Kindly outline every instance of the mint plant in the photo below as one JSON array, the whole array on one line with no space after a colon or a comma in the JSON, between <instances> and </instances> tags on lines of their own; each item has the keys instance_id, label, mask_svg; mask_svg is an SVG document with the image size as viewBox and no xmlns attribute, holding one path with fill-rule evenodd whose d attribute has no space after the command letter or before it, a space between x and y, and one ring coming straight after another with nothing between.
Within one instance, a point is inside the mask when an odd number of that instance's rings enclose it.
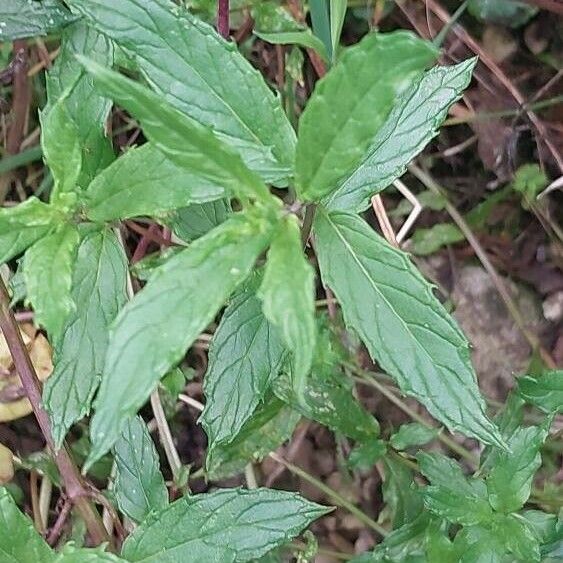
<instances>
[{"instance_id":1,"label":"mint plant","mask_svg":"<svg viewBox=\"0 0 563 563\"><path fill-rule=\"evenodd\" d=\"M138 414L150 400L162 433L167 420L158 414L159 384L173 372L202 332L216 320L204 382L205 403L200 420L209 440L204 473L212 481L236 475L289 440L302 415L355 442L351 465L361 469L382 460L386 477L384 495L395 528L374 551L356 561L537 561L560 549L561 524L553 513L525 509L553 413L561 410L561 372L521 379L516 411L521 418L524 399L548 412L538 427L490 420L471 365L468 341L407 255L379 236L362 216L373 196L391 185L429 142L471 79L475 58L450 66L436 65L437 48L408 32L370 33L357 46L338 48L346 4L331 1L329 35L323 39L301 24L260 34L263 39L315 48L334 65L317 84L300 117L297 134L270 86L235 47L187 10L166 0L67 0L66 5L47 1L28 10L0 11L6 39L45 33L63 25L60 54L47 76L47 105L41 112L41 147L53 181L48 203L33 196L18 205L0 209L0 257L2 264L22 255L25 296L54 348L54 371L43 389L42 401L29 396L66 487L71 460L61 459L68 431L89 415L90 448L82 470L86 475L109 452L115 468L107 494L130 526L122 547L96 533L97 509L83 516L93 543L109 542L108 551L69 543L55 551L37 534L5 488L0 491L0 549L12 561L255 561L285 545L330 510L289 492L270 489L221 489L190 495L186 468L172 467L176 500L171 500L147 425ZM467 477L458 463L436 453L404 453L434 440L440 431L420 423L402 427L385 441L376 418L356 400L350 373L362 374L343 342L344 327L316 312L316 287L333 291L350 337L358 336L373 360L394 380L403 393L418 400L445 429L474 438L486 447L476 476ZM173 230L177 244L130 267L119 223L140 216ZM127 111L142 129L146 142L116 157L105 127L113 103ZM25 388L33 376L4 295L0 322ZM88 484L80 479L78 498L87 495ZM429 484L414 481L415 469Z\"/></svg>"}]
</instances>

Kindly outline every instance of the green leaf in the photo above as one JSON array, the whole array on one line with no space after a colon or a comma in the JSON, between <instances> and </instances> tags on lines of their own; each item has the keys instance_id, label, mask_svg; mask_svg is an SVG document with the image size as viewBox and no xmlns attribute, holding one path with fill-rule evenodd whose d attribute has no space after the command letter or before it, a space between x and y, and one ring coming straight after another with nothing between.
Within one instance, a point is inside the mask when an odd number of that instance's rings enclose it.
<instances>
[{"instance_id":1,"label":"green leaf","mask_svg":"<svg viewBox=\"0 0 563 563\"><path fill-rule=\"evenodd\" d=\"M383 457L387 450L386 443L382 440L370 440L368 442L355 447L350 453L348 457L348 465L351 469L365 471L371 470L377 461Z\"/></svg>"},{"instance_id":2,"label":"green leaf","mask_svg":"<svg viewBox=\"0 0 563 563\"><path fill-rule=\"evenodd\" d=\"M206 465L207 475L210 480L219 480L227 478L242 472L247 464L251 462L259 462L271 452L277 449L292 436L294 430L301 417L297 412L278 399L270 396L261 404L255 410L238 433L234 440L227 444L223 443L218 444L207 452Z\"/></svg>"},{"instance_id":3,"label":"green leaf","mask_svg":"<svg viewBox=\"0 0 563 563\"><path fill-rule=\"evenodd\" d=\"M521 520L517 515L509 515L496 515L493 525L493 531L496 535L504 544L507 550L523 561L530 562L540 562L540 546L537 538L529 527L526 522Z\"/></svg>"},{"instance_id":4,"label":"green leaf","mask_svg":"<svg viewBox=\"0 0 563 563\"><path fill-rule=\"evenodd\" d=\"M217 445L232 442L263 399L272 381L279 373L285 352L278 330L271 326L262 313L262 303L255 293L257 279L252 284L234 298L227 308L216 331L210 348L208 368L204 378L204 393L206 397L206 406L200 420L208 436L209 450L212 451Z\"/></svg>"},{"instance_id":5,"label":"green leaf","mask_svg":"<svg viewBox=\"0 0 563 563\"><path fill-rule=\"evenodd\" d=\"M114 492L119 509L135 522L142 522L149 513L160 511L168 505L168 492L159 467L159 458L145 423L139 416L130 418L126 423L124 430L114 446L115 466L116 470Z\"/></svg>"},{"instance_id":6,"label":"green leaf","mask_svg":"<svg viewBox=\"0 0 563 563\"><path fill-rule=\"evenodd\" d=\"M31 520L20 511L12 497L6 488L0 486L0 556L3 563L51 563L53 555L51 550L45 541L36 531Z\"/></svg>"},{"instance_id":7,"label":"green leaf","mask_svg":"<svg viewBox=\"0 0 563 563\"><path fill-rule=\"evenodd\" d=\"M35 322L44 327L52 338L58 338L69 315L77 309L71 294L72 277L76 253L80 240L76 226L69 224L61 226L57 231L38 241L26 252L24 262L24 276L28 294L28 298L32 304L35 314Z\"/></svg>"},{"instance_id":8,"label":"green leaf","mask_svg":"<svg viewBox=\"0 0 563 563\"><path fill-rule=\"evenodd\" d=\"M403 392L418 399L433 415L450 429L461 431L486 443L504 445L497 429L486 416L485 408L470 361L468 343L457 325L432 293L431 287L413 266L405 254L389 245L358 216L339 212L327 213L320 208L315 223L317 253L323 281L333 290L342 307L346 324L354 328L366 345L371 355L398 383Z\"/></svg>"},{"instance_id":9,"label":"green leaf","mask_svg":"<svg viewBox=\"0 0 563 563\"><path fill-rule=\"evenodd\" d=\"M326 49L322 41L315 35L311 31L306 25L296 21L285 7L277 5L273 2L261 2L252 7L252 16L255 21L253 33L263 40L275 44L294 44L313 49L326 61L328 61L328 57Z\"/></svg>"},{"instance_id":10,"label":"green leaf","mask_svg":"<svg viewBox=\"0 0 563 563\"><path fill-rule=\"evenodd\" d=\"M274 548L293 538L314 520L327 513L327 508L305 500L295 493L265 489L244 490L240 489L224 489L205 494L183 497L155 516L140 525L126 540L123 546L123 556L130 561L169 563L199 563L205 561L218 561L222 563L241 562L261 557Z\"/></svg>"},{"instance_id":11,"label":"green leaf","mask_svg":"<svg viewBox=\"0 0 563 563\"><path fill-rule=\"evenodd\" d=\"M385 472L383 486L382 485L383 498L386 504L386 510L391 511L393 528L398 528L413 521L418 517L422 510L422 498L418 486L414 481L413 471L398 460L390 456L386 456L383 461Z\"/></svg>"},{"instance_id":12,"label":"green leaf","mask_svg":"<svg viewBox=\"0 0 563 563\"><path fill-rule=\"evenodd\" d=\"M14 207L0 208L0 264L5 262L20 254L39 239L47 234L60 219L56 210L40 201L32 195L22 203Z\"/></svg>"},{"instance_id":13,"label":"green leaf","mask_svg":"<svg viewBox=\"0 0 563 563\"><path fill-rule=\"evenodd\" d=\"M113 325L101 386L95 403L96 411L91 423L92 451L88 460L88 466L109 449L118 437L126 420L142 406L158 382L182 357L186 350L214 317L221 306L232 292L249 274L257 257L270 241L272 227L260 214L251 209L249 212L237 214L183 251L175 255L156 271L147 284L122 310Z\"/></svg>"},{"instance_id":14,"label":"green leaf","mask_svg":"<svg viewBox=\"0 0 563 563\"><path fill-rule=\"evenodd\" d=\"M534 475L541 464L540 449L547 436L551 419L548 419L543 425L535 427L519 427L508 440L509 451L499 451L486 481L489 495L489 501L495 510L506 513L513 512L522 507L530 495Z\"/></svg>"},{"instance_id":15,"label":"green leaf","mask_svg":"<svg viewBox=\"0 0 563 563\"><path fill-rule=\"evenodd\" d=\"M316 338L315 311L315 272L304 255L298 223L293 214L285 218L276 233L268 253L264 277L258 293L263 302L263 311L266 318L275 326L279 328L282 337L292 356L292 381L296 393L299 398L305 389L306 380L312 364Z\"/></svg>"},{"instance_id":16,"label":"green leaf","mask_svg":"<svg viewBox=\"0 0 563 563\"><path fill-rule=\"evenodd\" d=\"M376 132L360 162L352 172L340 182L336 190L327 197L326 204L330 209L336 209L359 212L369 207L371 197L390 185L393 181L404 174L408 163L422 151L431 139L435 137L452 104L459 99L470 81L476 58L472 58L453 66L437 66L424 73L395 101L392 109L385 122Z\"/></svg>"},{"instance_id":17,"label":"green leaf","mask_svg":"<svg viewBox=\"0 0 563 563\"><path fill-rule=\"evenodd\" d=\"M130 149L96 177L89 186L85 195L86 201L86 214L93 221L108 221L139 216L158 216L168 211L184 207L193 203L200 203L218 199L224 196L225 192L221 186L195 174L189 169L178 166L152 145L148 143L139 148Z\"/></svg>"},{"instance_id":18,"label":"green leaf","mask_svg":"<svg viewBox=\"0 0 563 563\"><path fill-rule=\"evenodd\" d=\"M429 428L429 427L416 422L403 425L399 429L399 430L390 437L390 443L392 447L398 450L403 450L410 447L424 445L436 438L440 432L440 429L436 428Z\"/></svg>"},{"instance_id":19,"label":"green leaf","mask_svg":"<svg viewBox=\"0 0 563 563\"><path fill-rule=\"evenodd\" d=\"M301 398L296 395L291 378L288 374L281 375L272 383L275 394L306 417L321 423L332 429L360 442L372 440L379 435L379 425L376 419L362 407L353 394L351 384L344 374L340 373L337 369L319 369L315 366L307 381Z\"/></svg>"},{"instance_id":20,"label":"green leaf","mask_svg":"<svg viewBox=\"0 0 563 563\"><path fill-rule=\"evenodd\" d=\"M168 226L169 226L176 236L185 241L192 241L206 234L215 227L226 221L232 210L229 199L220 199L215 201L199 204L193 204L189 206L178 210L170 214L162 220Z\"/></svg>"},{"instance_id":21,"label":"green leaf","mask_svg":"<svg viewBox=\"0 0 563 563\"><path fill-rule=\"evenodd\" d=\"M427 256L433 254L442 247L464 241L465 237L461 231L456 225L448 223L438 223L428 228L418 228L411 239L411 249L413 254L420 256Z\"/></svg>"},{"instance_id":22,"label":"green leaf","mask_svg":"<svg viewBox=\"0 0 563 563\"><path fill-rule=\"evenodd\" d=\"M311 20L314 34L323 44L329 56L329 60L333 58L331 37L330 30L330 21L327 0L309 0L309 8L311 16Z\"/></svg>"},{"instance_id":23,"label":"green leaf","mask_svg":"<svg viewBox=\"0 0 563 563\"><path fill-rule=\"evenodd\" d=\"M409 32L400 31L388 34L370 34L357 45L346 50L334 68L319 82L300 119L296 158L296 179L299 197L309 201L319 199L335 188L339 180L357 167L370 142L387 117L398 95L408 87L416 74L435 58L436 52L430 44L417 38Z\"/></svg>"},{"instance_id":24,"label":"green leaf","mask_svg":"<svg viewBox=\"0 0 563 563\"><path fill-rule=\"evenodd\" d=\"M91 548L77 548L71 543L67 543L63 548L62 552L55 557L52 563L125 563L125 560L120 558L113 554L104 551L103 547Z\"/></svg>"},{"instance_id":25,"label":"green leaf","mask_svg":"<svg viewBox=\"0 0 563 563\"><path fill-rule=\"evenodd\" d=\"M537 13L538 8L518 0L469 0L468 5L468 11L476 18L487 21L516 28L524 24Z\"/></svg>"},{"instance_id":26,"label":"green leaf","mask_svg":"<svg viewBox=\"0 0 563 563\"><path fill-rule=\"evenodd\" d=\"M459 563L506 563L505 555L506 551L501 541L490 529L479 526L472 526L470 527L464 527L457 535L454 542L460 549L462 555Z\"/></svg>"},{"instance_id":27,"label":"green leaf","mask_svg":"<svg viewBox=\"0 0 563 563\"><path fill-rule=\"evenodd\" d=\"M423 490L424 506L438 516L456 524L473 525L491 521L492 509L485 498L480 498L475 495L466 495L459 492L455 492L440 486L428 486Z\"/></svg>"},{"instance_id":28,"label":"green leaf","mask_svg":"<svg viewBox=\"0 0 563 563\"><path fill-rule=\"evenodd\" d=\"M373 563L377 562L392 563L428 563L423 552L426 541L426 536L428 528L432 521L427 513L423 512L413 521L408 523L393 531L376 547L374 551L352 559L353 563Z\"/></svg>"},{"instance_id":29,"label":"green leaf","mask_svg":"<svg viewBox=\"0 0 563 563\"><path fill-rule=\"evenodd\" d=\"M74 266L71 296L77 307L68 319L62 336L54 344L54 371L45 383L43 394L44 405L50 416L53 435L56 444L59 448L70 426L89 413L91 402L102 372L109 338L109 325L126 301L127 259L121 244L114 232L108 228L99 228L84 227Z\"/></svg>"},{"instance_id":30,"label":"green leaf","mask_svg":"<svg viewBox=\"0 0 563 563\"><path fill-rule=\"evenodd\" d=\"M212 130L177 110L152 91L124 76L83 57L77 58L93 76L96 85L102 92L111 97L140 121L145 134L151 143L177 165L188 169L208 182L222 187L242 198L256 198L270 203L274 201L261 179L245 165L237 153L216 137Z\"/></svg>"},{"instance_id":31,"label":"green leaf","mask_svg":"<svg viewBox=\"0 0 563 563\"><path fill-rule=\"evenodd\" d=\"M563 370L553 370L546 372L537 378L529 376L522 377L518 379L518 390L520 394L526 401L535 405L549 413L563 413Z\"/></svg>"},{"instance_id":32,"label":"green leaf","mask_svg":"<svg viewBox=\"0 0 563 563\"><path fill-rule=\"evenodd\" d=\"M480 480L466 478L458 464L452 460L440 454L429 454L421 451L417 456L420 471L432 484L423 489L424 503L427 508L439 516L445 518L449 521L466 525L472 525L492 520L492 507L488 504L485 484Z\"/></svg>"},{"instance_id":33,"label":"green leaf","mask_svg":"<svg viewBox=\"0 0 563 563\"><path fill-rule=\"evenodd\" d=\"M78 181L79 187L86 188L100 170L104 169L115 158L111 140L105 133L106 121L112 104L110 100L100 95L94 87L91 77L76 60L76 54L86 55L104 66L111 66L114 61L113 47L110 40L83 22L77 22L65 28L62 35L61 50L52 69L47 73L46 82L49 102L45 111L48 116L51 105L65 94L66 98L64 103L66 111L75 126L81 153L81 169Z\"/></svg>"},{"instance_id":34,"label":"green leaf","mask_svg":"<svg viewBox=\"0 0 563 563\"><path fill-rule=\"evenodd\" d=\"M285 186L292 173L295 142L295 134L280 104L260 74L237 50L236 45L220 38L214 30L184 9L166 0L120 0L117 6L113 0L73 0L68 3L90 20L91 24L133 54L144 77L155 91L160 102L165 101L196 121L212 129L219 138L235 149L249 167L269 183Z\"/></svg>"},{"instance_id":35,"label":"green leaf","mask_svg":"<svg viewBox=\"0 0 563 563\"><path fill-rule=\"evenodd\" d=\"M41 117L41 143L45 160L51 171L54 181L54 187L51 201L56 201L58 194L73 191L81 171L82 159L82 152L78 135L78 131L66 108L67 92L56 101L47 113L43 113Z\"/></svg>"},{"instance_id":36,"label":"green leaf","mask_svg":"<svg viewBox=\"0 0 563 563\"><path fill-rule=\"evenodd\" d=\"M313 34L309 29L297 31L275 32L266 33L254 30L254 34L262 40L272 44L291 45L297 45L306 48L312 49L318 53L324 61L328 61L327 52L321 40Z\"/></svg>"},{"instance_id":37,"label":"green leaf","mask_svg":"<svg viewBox=\"0 0 563 563\"><path fill-rule=\"evenodd\" d=\"M333 60L335 59L345 17L347 6L347 0L330 0L330 28L331 34L332 56Z\"/></svg>"},{"instance_id":38,"label":"green leaf","mask_svg":"<svg viewBox=\"0 0 563 563\"><path fill-rule=\"evenodd\" d=\"M2 42L6 42L21 38L44 35L56 31L76 18L57 0L43 0L42 2L25 0L0 0L0 38Z\"/></svg>"}]
</instances>

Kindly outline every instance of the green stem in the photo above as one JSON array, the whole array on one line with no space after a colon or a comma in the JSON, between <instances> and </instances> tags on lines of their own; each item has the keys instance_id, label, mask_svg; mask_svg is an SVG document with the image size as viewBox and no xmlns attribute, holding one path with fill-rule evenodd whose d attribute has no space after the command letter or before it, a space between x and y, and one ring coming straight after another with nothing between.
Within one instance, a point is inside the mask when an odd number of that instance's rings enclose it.
<instances>
[{"instance_id":1,"label":"green stem","mask_svg":"<svg viewBox=\"0 0 563 563\"><path fill-rule=\"evenodd\" d=\"M320 481L299 467L291 463L272 452L268 457L283 465L292 473L303 479L325 494L335 502L339 506L347 510L365 524L383 537L388 536L388 531L359 509L337 492Z\"/></svg>"},{"instance_id":2,"label":"green stem","mask_svg":"<svg viewBox=\"0 0 563 563\"><path fill-rule=\"evenodd\" d=\"M306 247L311 231L316 211L316 204L310 204L306 205L305 215L302 226L301 231L301 235L303 247Z\"/></svg>"},{"instance_id":3,"label":"green stem","mask_svg":"<svg viewBox=\"0 0 563 563\"><path fill-rule=\"evenodd\" d=\"M51 431L49 416L42 406L41 386L27 349L23 341L18 325L10 308L10 298L4 283L0 276L0 326L13 359L14 364L42 433L59 471L65 491L85 522L93 542L96 545L111 541L103 525L100 515L89 499L90 494L65 444L60 449L56 450Z\"/></svg>"},{"instance_id":4,"label":"green stem","mask_svg":"<svg viewBox=\"0 0 563 563\"><path fill-rule=\"evenodd\" d=\"M351 364L346 363L345 367L358 376L356 380L362 382L375 388L389 400L404 412L412 419L430 429L436 429L437 427L428 422L411 408L384 385L379 382L368 372L357 368ZM436 438L441 441L446 446L476 467L479 467L479 460L476 456L443 433L439 433Z\"/></svg>"}]
</instances>

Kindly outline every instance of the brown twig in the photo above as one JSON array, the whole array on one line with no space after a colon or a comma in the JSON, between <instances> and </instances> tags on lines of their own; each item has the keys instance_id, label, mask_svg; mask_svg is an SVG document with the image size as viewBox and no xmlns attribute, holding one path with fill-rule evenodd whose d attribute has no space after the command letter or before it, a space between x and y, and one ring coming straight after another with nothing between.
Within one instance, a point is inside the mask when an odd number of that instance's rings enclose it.
<instances>
[{"instance_id":1,"label":"brown twig","mask_svg":"<svg viewBox=\"0 0 563 563\"><path fill-rule=\"evenodd\" d=\"M15 55L11 70L13 82L12 93L12 106L13 120L8 130L5 151L6 155L13 155L19 152L24 133L31 96L27 73L28 59L26 42L23 40L14 41L14 51ZM4 175L0 180L0 205L3 203L9 189L14 174L11 172Z\"/></svg>"},{"instance_id":2,"label":"brown twig","mask_svg":"<svg viewBox=\"0 0 563 563\"><path fill-rule=\"evenodd\" d=\"M217 9L217 31L223 38L228 39L230 31L229 14L229 0L218 0Z\"/></svg>"},{"instance_id":3,"label":"brown twig","mask_svg":"<svg viewBox=\"0 0 563 563\"><path fill-rule=\"evenodd\" d=\"M544 125L533 111L526 107L526 101L518 89L510 80L502 70L490 56L468 32L460 26L454 24L451 31L471 49L474 53L478 55L480 60L495 76L498 80L506 89L520 106L526 108L524 110L530 121L534 126L552 155L561 173L563 173L563 156L556 146L551 142ZM424 0L429 9L446 25L450 23L451 17L445 9L434 0ZM562 2L550 2L551 5L560 4Z\"/></svg>"},{"instance_id":4,"label":"brown twig","mask_svg":"<svg viewBox=\"0 0 563 563\"><path fill-rule=\"evenodd\" d=\"M413 164L409 166L409 171L423 183L425 187L429 189L433 192L445 198L445 208L457 226L461 231L473 249L476 255L491 278L506 307L522 334L526 339L534 351L538 352L546 366L552 369L556 369L556 364L547 351L541 344L537 336L528 330L524 319L518 307L509 292L504 282L496 270L483 248L463 217L456 208L456 207L449 202L440 186L437 183L428 173L416 165Z\"/></svg>"},{"instance_id":5,"label":"brown twig","mask_svg":"<svg viewBox=\"0 0 563 563\"><path fill-rule=\"evenodd\" d=\"M71 457L65 444L57 452L53 439L48 415L42 406L41 385L33 365L10 306L10 298L4 283L0 277L0 326L13 359L14 364L31 405L39 426L60 473L66 494L77 509L84 520L93 542L97 545L110 541L99 514L89 500L89 493L77 467Z\"/></svg>"},{"instance_id":6,"label":"brown twig","mask_svg":"<svg viewBox=\"0 0 563 563\"><path fill-rule=\"evenodd\" d=\"M54 546L57 542L61 534L70 513L72 506L72 504L66 500L65 500L55 522L48 535L46 541L50 546Z\"/></svg>"}]
</instances>

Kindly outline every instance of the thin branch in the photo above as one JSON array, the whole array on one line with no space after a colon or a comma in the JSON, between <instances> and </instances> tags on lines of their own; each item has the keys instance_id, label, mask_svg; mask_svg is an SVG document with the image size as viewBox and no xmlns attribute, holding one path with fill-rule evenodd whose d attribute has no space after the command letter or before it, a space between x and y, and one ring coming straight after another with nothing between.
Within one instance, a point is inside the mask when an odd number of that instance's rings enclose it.
<instances>
[{"instance_id":1,"label":"thin branch","mask_svg":"<svg viewBox=\"0 0 563 563\"><path fill-rule=\"evenodd\" d=\"M455 207L447 198L441 188L433 178L426 172L416 165L413 164L409 166L409 171L416 177L429 189L433 192L445 198L445 208L446 210L472 247L476 255L491 278L506 307L519 329L530 345L533 350L539 353L544 363L551 369L556 369L556 364L550 355L541 344L537 336L527 329L525 321L518 307L509 292L504 282L489 259L485 251L463 217Z\"/></svg>"},{"instance_id":2,"label":"thin branch","mask_svg":"<svg viewBox=\"0 0 563 563\"><path fill-rule=\"evenodd\" d=\"M229 12L230 8L229 4L229 0L218 0L217 7L217 32L224 38L228 40L230 31Z\"/></svg>"},{"instance_id":3,"label":"thin branch","mask_svg":"<svg viewBox=\"0 0 563 563\"><path fill-rule=\"evenodd\" d=\"M84 520L93 541L96 545L110 541L102 522L100 515L89 500L89 493L77 467L71 457L65 445L56 451L51 431L49 418L42 405L41 386L28 352L22 338L21 333L10 308L10 298L4 283L0 277L0 326L13 359L14 364L31 405L39 426L60 473L66 493L77 509Z\"/></svg>"},{"instance_id":4,"label":"thin branch","mask_svg":"<svg viewBox=\"0 0 563 563\"><path fill-rule=\"evenodd\" d=\"M160 441L163 447L170 467L172 472L175 483L179 483L182 470L182 464L178 453L173 441L173 438L163 408L157 388L150 396L151 405L158 429Z\"/></svg>"},{"instance_id":5,"label":"thin branch","mask_svg":"<svg viewBox=\"0 0 563 563\"><path fill-rule=\"evenodd\" d=\"M336 491L326 485L299 467L291 463L274 453L270 453L269 457L287 468L291 472L309 483L332 499L337 505L345 509L355 516L363 523L383 537L388 536L388 531Z\"/></svg>"}]
</instances>

